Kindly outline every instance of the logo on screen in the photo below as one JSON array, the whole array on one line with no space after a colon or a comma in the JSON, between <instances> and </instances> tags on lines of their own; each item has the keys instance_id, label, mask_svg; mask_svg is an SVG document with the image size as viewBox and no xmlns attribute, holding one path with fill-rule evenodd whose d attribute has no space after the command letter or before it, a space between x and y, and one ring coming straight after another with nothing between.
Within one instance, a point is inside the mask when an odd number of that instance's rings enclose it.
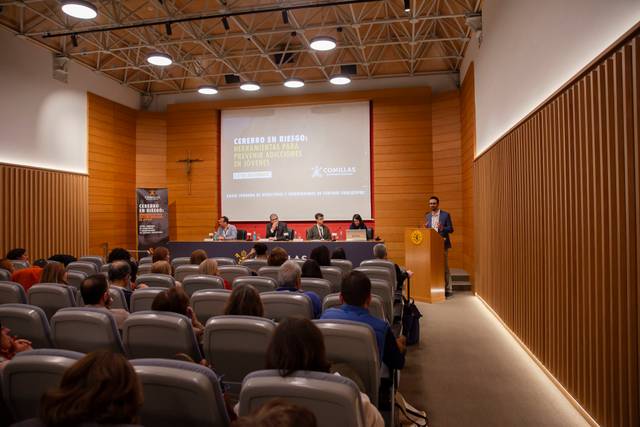
<instances>
[{"instance_id":1,"label":"logo on screen","mask_svg":"<svg viewBox=\"0 0 640 427\"><path fill-rule=\"evenodd\" d=\"M312 169L312 178L321 178L327 176L352 176L356 174L357 168L354 166L327 167L314 166Z\"/></svg>"},{"instance_id":2,"label":"logo on screen","mask_svg":"<svg viewBox=\"0 0 640 427\"><path fill-rule=\"evenodd\" d=\"M314 166L312 169L312 178L322 178L323 176L322 171L322 167L318 166Z\"/></svg>"}]
</instances>

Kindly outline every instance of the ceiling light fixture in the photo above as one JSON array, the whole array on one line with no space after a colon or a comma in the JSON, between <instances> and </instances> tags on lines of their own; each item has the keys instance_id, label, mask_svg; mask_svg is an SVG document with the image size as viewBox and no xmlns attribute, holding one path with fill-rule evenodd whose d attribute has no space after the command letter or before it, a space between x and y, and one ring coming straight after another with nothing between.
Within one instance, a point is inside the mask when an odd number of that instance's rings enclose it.
<instances>
[{"instance_id":1,"label":"ceiling light fixture","mask_svg":"<svg viewBox=\"0 0 640 427\"><path fill-rule=\"evenodd\" d=\"M197 89L200 94L209 95L213 95L218 93L218 90L216 86L208 85L203 85L205 86L201 86Z\"/></svg>"},{"instance_id":2,"label":"ceiling light fixture","mask_svg":"<svg viewBox=\"0 0 640 427\"><path fill-rule=\"evenodd\" d=\"M165 26L166 34L169 36L173 35L172 34L172 30L171 23L166 23Z\"/></svg>"},{"instance_id":3,"label":"ceiling light fixture","mask_svg":"<svg viewBox=\"0 0 640 427\"><path fill-rule=\"evenodd\" d=\"M404 11L408 13L411 9L410 4L410 0L404 0Z\"/></svg>"},{"instance_id":4,"label":"ceiling light fixture","mask_svg":"<svg viewBox=\"0 0 640 427\"><path fill-rule=\"evenodd\" d=\"M326 36L320 36L312 39L310 43L310 47L315 50L320 51L328 51L334 49L336 46L336 41L334 38Z\"/></svg>"},{"instance_id":5,"label":"ceiling light fixture","mask_svg":"<svg viewBox=\"0 0 640 427\"><path fill-rule=\"evenodd\" d=\"M78 47L78 42L77 35L73 34L71 35L71 39L73 47Z\"/></svg>"},{"instance_id":6,"label":"ceiling light fixture","mask_svg":"<svg viewBox=\"0 0 640 427\"><path fill-rule=\"evenodd\" d=\"M288 79L284 81L284 86L290 88L299 88L304 86L305 84L303 80L299 78L293 78L293 77Z\"/></svg>"},{"instance_id":7,"label":"ceiling light fixture","mask_svg":"<svg viewBox=\"0 0 640 427\"><path fill-rule=\"evenodd\" d=\"M150 54L147 56L147 62L148 62L153 65L160 66L166 66L171 65L173 61L172 60L170 56L164 53L159 52L155 52Z\"/></svg>"},{"instance_id":8,"label":"ceiling light fixture","mask_svg":"<svg viewBox=\"0 0 640 427\"><path fill-rule=\"evenodd\" d=\"M246 91L256 91L260 90L260 86L257 82L253 81L249 81L242 84L241 83L240 89Z\"/></svg>"},{"instance_id":9,"label":"ceiling light fixture","mask_svg":"<svg viewBox=\"0 0 640 427\"><path fill-rule=\"evenodd\" d=\"M225 30L228 31L230 30L230 26L227 18L225 17L222 18L222 23Z\"/></svg>"},{"instance_id":10,"label":"ceiling light fixture","mask_svg":"<svg viewBox=\"0 0 640 427\"><path fill-rule=\"evenodd\" d=\"M339 74L332 76L330 79L330 83L334 84L335 85L345 85L350 83L351 81L350 77L344 74Z\"/></svg>"},{"instance_id":11,"label":"ceiling light fixture","mask_svg":"<svg viewBox=\"0 0 640 427\"><path fill-rule=\"evenodd\" d=\"M283 10L281 14L282 14L282 19L284 24L289 24L289 19L287 10Z\"/></svg>"},{"instance_id":12,"label":"ceiling light fixture","mask_svg":"<svg viewBox=\"0 0 640 427\"><path fill-rule=\"evenodd\" d=\"M65 0L61 2L61 8L64 13L75 18L82 19L93 19L97 17L97 8L91 3L87 1L81 0Z\"/></svg>"}]
</instances>

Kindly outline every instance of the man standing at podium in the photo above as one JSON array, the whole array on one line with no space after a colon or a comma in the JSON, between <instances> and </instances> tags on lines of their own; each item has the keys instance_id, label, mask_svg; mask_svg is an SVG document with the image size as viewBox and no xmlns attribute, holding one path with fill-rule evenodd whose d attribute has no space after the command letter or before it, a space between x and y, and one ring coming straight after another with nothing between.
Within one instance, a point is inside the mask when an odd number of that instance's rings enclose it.
<instances>
[{"instance_id":1,"label":"man standing at podium","mask_svg":"<svg viewBox=\"0 0 640 427\"><path fill-rule=\"evenodd\" d=\"M425 226L428 228L432 228L440 234L444 239L444 251L445 273L445 296L449 298L452 294L452 286L450 278L450 274L448 264L448 251L451 247L451 243L448 235L454 231L450 214L440 209L439 208L439 199L435 196L431 196L429 202L430 212L425 214Z\"/></svg>"}]
</instances>

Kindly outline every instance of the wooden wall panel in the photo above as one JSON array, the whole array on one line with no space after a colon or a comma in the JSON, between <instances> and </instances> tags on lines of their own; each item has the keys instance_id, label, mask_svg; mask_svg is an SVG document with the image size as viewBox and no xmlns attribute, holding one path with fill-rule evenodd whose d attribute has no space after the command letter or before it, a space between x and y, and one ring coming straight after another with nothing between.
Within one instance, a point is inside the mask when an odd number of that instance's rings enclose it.
<instances>
[{"instance_id":1,"label":"wooden wall panel","mask_svg":"<svg viewBox=\"0 0 640 427\"><path fill-rule=\"evenodd\" d=\"M32 261L39 258L46 258L59 252L79 256L88 254L88 179L86 175L46 170L35 168L0 164L0 257L4 257L7 251L16 247L25 247Z\"/></svg>"},{"instance_id":2,"label":"wooden wall panel","mask_svg":"<svg viewBox=\"0 0 640 427\"><path fill-rule=\"evenodd\" d=\"M92 254L105 255L105 244L110 249L114 247L123 247L134 250L136 239L135 198L136 172L136 111L88 92L88 133L89 197L89 250Z\"/></svg>"},{"instance_id":3,"label":"wooden wall panel","mask_svg":"<svg viewBox=\"0 0 640 427\"><path fill-rule=\"evenodd\" d=\"M462 237L464 241L462 261L462 268L470 274L472 284L474 280L474 233L473 229L474 221L473 214L474 210L473 197L473 163L475 155L476 138L474 66L471 62L461 86L460 96L461 148L462 198L463 203L462 207L463 215L462 221L463 229Z\"/></svg>"},{"instance_id":4,"label":"wooden wall panel","mask_svg":"<svg viewBox=\"0 0 640 427\"><path fill-rule=\"evenodd\" d=\"M163 188L167 186L166 162L167 151L166 136L166 113L145 112L140 111L137 113L136 128L136 188L155 187Z\"/></svg>"},{"instance_id":5,"label":"wooden wall panel","mask_svg":"<svg viewBox=\"0 0 640 427\"><path fill-rule=\"evenodd\" d=\"M610 50L476 160L474 193L476 245L476 290L525 344L598 423L605 426L639 426L639 330L638 301L640 158L638 143L640 112L640 37L637 31Z\"/></svg>"}]
</instances>

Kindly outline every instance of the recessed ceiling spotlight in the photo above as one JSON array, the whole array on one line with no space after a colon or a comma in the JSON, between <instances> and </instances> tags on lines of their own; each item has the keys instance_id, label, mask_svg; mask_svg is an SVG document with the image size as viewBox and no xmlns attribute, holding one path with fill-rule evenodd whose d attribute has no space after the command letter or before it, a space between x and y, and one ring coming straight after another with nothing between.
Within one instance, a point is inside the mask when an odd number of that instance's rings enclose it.
<instances>
[{"instance_id":1,"label":"recessed ceiling spotlight","mask_svg":"<svg viewBox=\"0 0 640 427\"><path fill-rule=\"evenodd\" d=\"M97 17L97 8L91 3L87 1L81 0L63 0L61 3L61 8L64 13L70 16L80 19L92 19Z\"/></svg>"},{"instance_id":2,"label":"recessed ceiling spotlight","mask_svg":"<svg viewBox=\"0 0 640 427\"><path fill-rule=\"evenodd\" d=\"M204 86L200 86L197 91L201 94L208 95L213 95L218 93L218 91L217 87L210 85L206 85Z\"/></svg>"},{"instance_id":3,"label":"recessed ceiling spotlight","mask_svg":"<svg viewBox=\"0 0 640 427\"><path fill-rule=\"evenodd\" d=\"M290 78L286 80L285 79L284 86L285 86L289 88L298 88L303 87L305 83L302 79L298 78Z\"/></svg>"},{"instance_id":4,"label":"recessed ceiling spotlight","mask_svg":"<svg viewBox=\"0 0 640 427\"><path fill-rule=\"evenodd\" d=\"M173 61L172 60L170 56L164 53L159 52L155 52L150 54L147 56L147 62L148 62L153 65L160 66L166 66L171 65Z\"/></svg>"},{"instance_id":5,"label":"recessed ceiling spotlight","mask_svg":"<svg viewBox=\"0 0 640 427\"><path fill-rule=\"evenodd\" d=\"M328 51L334 49L336 46L336 41L334 38L327 36L320 36L312 39L310 43L310 47L315 50L320 51Z\"/></svg>"},{"instance_id":6,"label":"recessed ceiling spotlight","mask_svg":"<svg viewBox=\"0 0 640 427\"><path fill-rule=\"evenodd\" d=\"M410 12L411 10L410 0L404 0L404 12Z\"/></svg>"},{"instance_id":7,"label":"recessed ceiling spotlight","mask_svg":"<svg viewBox=\"0 0 640 427\"><path fill-rule=\"evenodd\" d=\"M257 82L253 81L249 81L241 84L240 89L246 91L256 91L260 90L260 86Z\"/></svg>"},{"instance_id":8,"label":"recessed ceiling spotlight","mask_svg":"<svg viewBox=\"0 0 640 427\"><path fill-rule=\"evenodd\" d=\"M339 74L332 76L330 79L330 83L334 84L335 85L345 85L350 83L351 81L350 77L344 74Z\"/></svg>"}]
</instances>

